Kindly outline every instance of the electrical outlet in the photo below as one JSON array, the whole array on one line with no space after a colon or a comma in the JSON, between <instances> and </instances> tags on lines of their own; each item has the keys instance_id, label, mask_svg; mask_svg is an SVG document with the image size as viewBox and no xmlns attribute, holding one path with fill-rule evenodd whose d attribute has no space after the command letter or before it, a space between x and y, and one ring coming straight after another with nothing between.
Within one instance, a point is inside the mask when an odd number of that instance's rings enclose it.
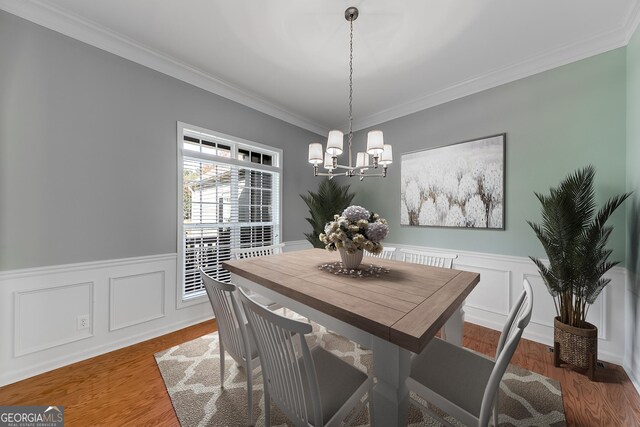
<instances>
[{"instance_id":1,"label":"electrical outlet","mask_svg":"<svg viewBox=\"0 0 640 427\"><path fill-rule=\"evenodd\" d=\"M86 329L90 327L90 322L88 313L84 315L81 315L77 316L77 329L79 330Z\"/></svg>"}]
</instances>

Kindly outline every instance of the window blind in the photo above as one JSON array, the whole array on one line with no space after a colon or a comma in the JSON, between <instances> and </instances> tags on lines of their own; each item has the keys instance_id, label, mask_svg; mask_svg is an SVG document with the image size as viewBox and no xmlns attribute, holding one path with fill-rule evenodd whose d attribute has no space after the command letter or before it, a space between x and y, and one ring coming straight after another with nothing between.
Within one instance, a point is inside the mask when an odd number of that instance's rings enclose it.
<instances>
[{"instance_id":1,"label":"window blind","mask_svg":"<svg viewBox=\"0 0 640 427\"><path fill-rule=\"evenodd\" d=\"M229 282L230 273L221 267L221 262L230 259L230 249L279 244L280 214L280 173L273 166L276 153L260 151L228 141L217 141L212 137L197 137L185 135L182 151L181 198L183 207L181 220L183 257L183 300L202 295L205 291L198 272L200 267L217 280Z\"/></svg>"}]
</instances>

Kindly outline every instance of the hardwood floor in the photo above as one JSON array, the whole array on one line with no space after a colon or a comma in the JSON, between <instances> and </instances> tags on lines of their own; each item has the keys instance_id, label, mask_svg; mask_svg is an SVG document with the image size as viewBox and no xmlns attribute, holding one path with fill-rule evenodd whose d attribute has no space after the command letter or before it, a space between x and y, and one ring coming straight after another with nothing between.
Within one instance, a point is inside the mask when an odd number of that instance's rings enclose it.
<instances>
[{"instance_id":1,"label":"hardwood floor","mask_svg":"<svg viewBox=\"0 0 640 427\"><path fill-rule=\"evenodd\" d=\"M215 330L215 321L209 321L166 335L65 367L0 388L0 405L65 405L66 426L90 426L94 425L115 426L131 425L136 426L179 426L178 422L153 356L156 352L195 338ZM561 381L568 424L575 426L640 426L640 397L621 367L614 365L596 371L596 382L589 381L587 377L568 368L554 368L552 355L544 345L522 339L511 363ZM493 356L499 335L497 331L465 323L465 346Z\"/></svg>"},{"instance_id":2,"label":"hardwood floor","mask_svg":"<svg viewBox=\"0 0 640 427\"><path fill-rule=\"evenodd\" d=\"M180 426L154 359L154 353L209 333L216 329L215 321L209 321L185 329L52 371L0 388L0 405L60 405L65 407L65 425L70 427L79 426Z\"/></svg>"}]
</instances>

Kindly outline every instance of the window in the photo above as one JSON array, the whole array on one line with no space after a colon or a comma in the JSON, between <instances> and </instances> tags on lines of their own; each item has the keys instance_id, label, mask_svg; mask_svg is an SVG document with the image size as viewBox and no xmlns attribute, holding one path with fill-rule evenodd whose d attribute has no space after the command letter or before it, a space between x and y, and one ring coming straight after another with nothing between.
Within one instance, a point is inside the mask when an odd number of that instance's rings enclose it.
<instances>
[{"instance_id":1,"label":"window","mask_svg":"<svg viewBox=\"0 0 640 427\"><path fill-rule=\"evenodd\" d=\"M230 249L243 248L276 244L280 242L280 199L281 151L263 145L183 124L178 122L178 198L179 202L178 235L179 255L178 282L182 284L181 300L185 301L205 294L199 273L200 267L217 280L228 282L231 274L220 266L221 261L230 260Z\"/></svg>"}]
</instances>

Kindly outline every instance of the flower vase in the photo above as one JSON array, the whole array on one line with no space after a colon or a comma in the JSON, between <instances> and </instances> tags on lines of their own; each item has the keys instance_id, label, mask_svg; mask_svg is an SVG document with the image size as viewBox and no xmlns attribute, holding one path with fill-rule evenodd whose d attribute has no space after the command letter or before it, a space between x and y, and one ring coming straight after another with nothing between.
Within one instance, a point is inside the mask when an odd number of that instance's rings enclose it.
<instances>
[{"instance_id":1,"label":"flower vase","mask_svg":"<svg viewBox=\"0 0 640 427\"><path fill-rule=\"evenodd\" d=\"M357 250L354 254L349 254L344 248L340 248L339 251L341 259L343 266L347 269L357 269L362 262L363 254L363 250Z\"/></svg>"}]
</instances>

